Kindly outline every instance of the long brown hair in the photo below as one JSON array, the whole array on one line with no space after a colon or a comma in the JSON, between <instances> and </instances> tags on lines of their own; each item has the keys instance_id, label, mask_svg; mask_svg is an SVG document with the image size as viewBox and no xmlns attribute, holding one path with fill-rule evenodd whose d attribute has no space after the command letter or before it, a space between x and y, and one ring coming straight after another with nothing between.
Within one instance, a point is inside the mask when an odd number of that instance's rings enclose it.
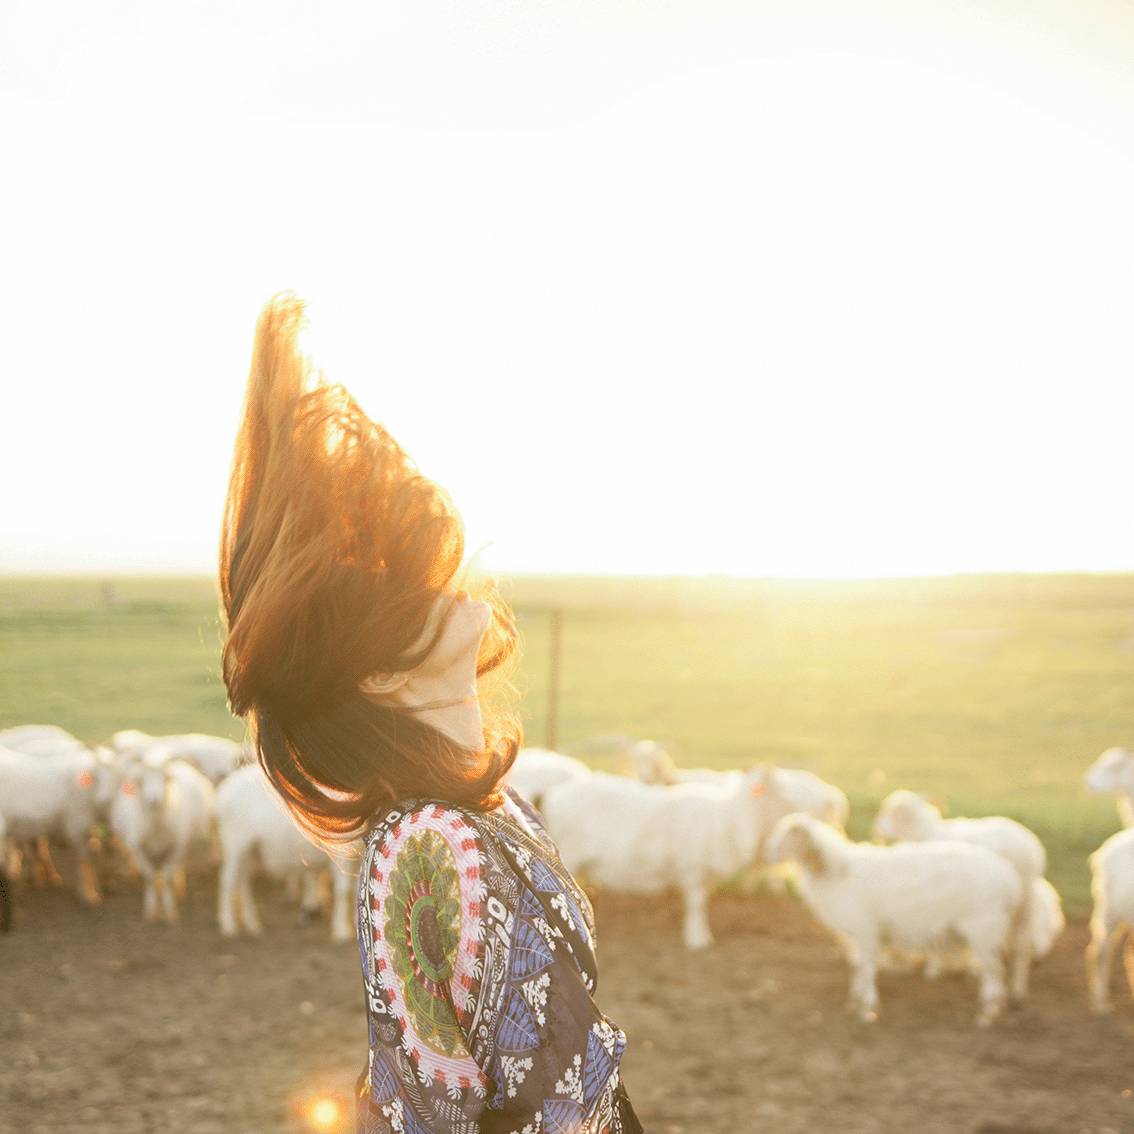
<instances>
[{"instance_id":1,"label":"long brown hair","mask_svg":"<svg viewBox=\"0 0 1134 1134\"><path fill-rule=\"evenodd\" d=\"M385 427L369 419L345 388L316 376L297 342L305 311L298 297L285 292L271 299L260 316L225 508L220 545L219 585L225 628L223 673L232 712L247 719L260 764L293 814L314 838L333 843L355 838L392 801L414 795L439 798L483 810L500 803L499 781L511 765L523 739L518 718L498 701L511 688L503 662L513 659L518 635L509 607L491 581L482 580L471 589L494 610L477 658L477 677L498 669L497 702L482 701L484 743L480 751L462 746L415 715L420 709L375 701L357 688L368 674L406 672L426 658L444 628L444 619L427 645L411 653L435 601L458 573L464 556L463 524L445 489L423 476Z\"/></svg>"}]
</instances>

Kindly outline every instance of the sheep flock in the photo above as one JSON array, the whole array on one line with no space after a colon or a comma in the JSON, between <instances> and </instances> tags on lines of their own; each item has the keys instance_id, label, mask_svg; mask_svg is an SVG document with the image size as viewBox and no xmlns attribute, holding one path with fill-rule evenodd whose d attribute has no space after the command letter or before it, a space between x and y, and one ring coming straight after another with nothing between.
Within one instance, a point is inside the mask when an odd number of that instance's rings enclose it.
<instances>
[{"instance_id":1,"label":"sheep flock","mask_svg":"<svg viewBox=\"0 0 1134 1134\"><path fill-rule=\"evenodd\" d=\"M1034 832L1007 816L946 817L938 804L910 790L894 791L880 804L869 842L853 842L845 833L850 810L845 793L808 771L765 764L729 771L679 767L663 746L649 739L625 744L625 774L597 771L572 756L542 748L523 748L508 776L508 785L538 807L567 867L586 885L615 892L678 897L683 941L690 952L711 948L710 898L720 884L745 876L796 894L838 942L849 970L848 1007L866 1022L879 1017L878 971L919 968L929 980L948 968L970 973L976 982L977 1025L990 1025L1009 1003L1027 998L1032 967L1050 951L1065 924L1059 895L1046 877L1046 850ZM77 900L92 905L102 900L97 867L115 856L140 882L143 918L175 924L188 889L187 863L204 853L218 873L216 927L224 937L262 932L252 884L257 872L283 880L300 917L315 917L330 903L330 935L335 942L354 940L355 856L318 849L302 834L270 787L248 746L204 734L157 736L126 729L93 748L54 725L28 724L0 731L0 933L11 928L12 881L30 874L37 882L62 882L51 856L52 839L71 849ZM1086 961L1088 1007L1097 1014L1111 1010L1115 962L1122 956L1130 992L1134 997L1134 751L1111 747L1085 773L1088 790L1115 795L1122 827L1090 856L1093 907Z\"/></svg>"}]
</instances>

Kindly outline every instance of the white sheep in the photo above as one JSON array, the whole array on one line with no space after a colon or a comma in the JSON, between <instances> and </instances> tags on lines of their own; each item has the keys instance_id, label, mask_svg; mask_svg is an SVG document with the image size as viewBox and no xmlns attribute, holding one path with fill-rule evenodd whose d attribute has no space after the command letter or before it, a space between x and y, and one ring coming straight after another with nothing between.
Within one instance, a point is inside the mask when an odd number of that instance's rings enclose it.
<instances>
[{"instance_id":1,"label":"white sheep","mask_svg":"<svg viewBox=\"0 0 1134 1134\"><path fill-rule=\"evenodd\" d=\"M110 808L110 827L128 851L140 873L144 883L143 916L148 920L158 920L162 915L170 925L178 920L177 900L185 897L185 864L193 850L207 844L210 835L214 791L210 780L194 766L158 750L124 760L119 785Z\"/></svg>"},{"instance_id":2,"label":"white sheep","mask_svg":"<svg viewBox=\"0 0 1134 1134\"><path fill-rule=\"evenodd\" d=\"M1032 960L1048 956L1066 925L1061 899L1054 887L1045 877L1033 881L1030 908L1028 916ZM945 972L977 972L977 966L966 949L959 948L922 956L898 955L887 949L881 967L889 971L906 972L916 967L918 963L924 963L924 974L927 979L935 979Z\"/></svg>"},{"instance_id":3,"label":"white sheep","mask_svg":"<svg viewBox=\"0 0 1134 1134\"><path fill-rule=\"evenodd\" d=\"M1112 747L1102 753L1084 775L1084 784L1092 793L1116 795L1119 814L1123 826L1127 828L1134 827L1134 751L1119 747Z\"/></svg>"},{"instance_id":4,"label":"white sheep","mask_svg":"<svg viewBox=\"0 0 1134 1134\"><path fill-rule=\"evenodd\" d=\"M81 748L48 755L32 755L0 747L0 814L3 818L4 838L10 841L44 841L53 836L61 837L70 845L77 858L77 891L82 901L95 905L101 898L89 851L89 836L91 829L104 813L115 783L114 771L103 757ZM7 861L7 847L1 860Z\"/></svg>"},{"instance_id":5,"label":"white sheep","mask_svg":"<svg viewBox=\"0 0 1134 1134\"><path fill-rule=\"evenodd\" d=\"M1092 880L1093 913L1090 924L1090 941L1085 952L1090 1006L1095 1013L1101 1014L1111 1010L1110 990L1114 953L1119 944L1126 938L1126 972L1130 992L1134 997L1134 937L1128 936L1134 933L1134 828L1127 828L1111 836L1090 857Z\"/></svg>"},{"instance_id":6,"label":"white sheep","mask_svg":"<svg viewBox=\"0 0 1134 1134\"><path fill-rule=\"evenodd\" d=\"M86 746L77 738L59 726L38 724L13 727L0 731L0 747L32 756L56 755L63 752L87 751ZM21 877L25 859L33 862L33 876L37 883L62 885L62 879L52 857L49 841L45 835L33 840L10 838L8 858L8 869L13 877Z\"/></svg>"},{"instance_id":7,"label":"white sheep","mask_svg":"<svg viewBox=\"0 0 1134 1134\"><path fill-rule=\"evenodd\" d=\"M0 731L0 747L30 755L52 755L62 752L84 750L86 746L77 738L59 726L51 725L33 724L13 727Z\"/></svg>"},{"instance_id":8,"label":"white sheep","mask_svg":"<svg viewBox=\"0 0 1134 1134\"><path fill-rule=\"evenodd\" d=\"M521 749L504 779L505 783L514 787L537 808L541 808L544 795L555 784L569 780L586 777L591 774L590 768L579 759L544 748L528 747Z\"/></svg>"},{"instance_id":9,"label":"white sheep","mask_svg":"<svg viewBox=\"0 0 1134 1134\"><path fill-rule=\"evenodd\" d=\"M250 749L227 738L198 733L155 736L136 730L123 730L114 734L109 744L122 757L139 757L156 750L167 759L178 758L190 763L216 784L249 759Z\"/></svg>"},{"instance_id":10,"label":"white sheep","mask_svg":"<svg viewBox=\"0 0 1134 1134\"><path fill-rule=\"evenodd\" d=\"M810 814L841 829L845 827L849 814L849 800L839 788L807 770L777 767L776 771L782 792L790 795L795 804L794 810ZM713 782L723 778L727 780L741 775L740 771L705 768L684 768L676 765L667 751L654 740L640 740L630 746L629 755L637 777L644 783L669 785L693 782Z\"/></svg>"},{"instance_id":11,"label":"white sheep","mask_svg":"<svg viewBox=\"0 0 1134 1134\"><path fill-rule=\"evenodd\" d=\"M851 970L849 1003L866 1022L878 1018L876 974L883 949L909 954L947 951L960 946L968 949L980 969L978 1025L988 1025L1001 1011L1005 1001L1004 954L1017 944L1022 890L1017 872L999 855L982 847L952 842L902 843L890 846L850 842L843 833L809 815L792 814L779 821L768 842L768 859L797 863L802 897L817 919L841 938Z\"/></svg>"},{"instance_id":12,"label":"white sheep","mask_svg":"<svg viewBox=\"0 0 1134 1134\"><path fill-rule=\"evenodd\" d=\"M217 789L216 812L222 857L218 894L218 923L223 936L237 936L242 930L255 935L263 931L253 893L252 880L257 861L269 875L283 879L298 878L302 885L301 907L308 915L320 908L319 878L329 865L331 869L332 908L331 929L334 941L352 940L356 934L351 905L356 888L357 865L349 860L336 861L306 838L266 779L259 764L237 768Z\"/></svg>"},{"instance_id":13,"label":"white sheep","mask_svg":"<svg viewBox=\"0 0 1134 1134\"><path fill-rule=\"evenodd\" d=\"M544 795L542 815L568 869L601 886L628 893L659 893L670 887L678 888L684 900L684 940L688 949L707 948L713 941L707 918L708 895L713 886L758 861L762 841L777 819L792 810L791 802L779 793L779 769L756 768L717 781L663 786L644 784L634 779L597 772L555 785Z\"/></svg>"},{"instance_id":14,"label":"white sheep","mask_svg":"<svg viewBox=\"0 0 1134 1134\"><path fill-rule=\"evenodd\" d=\"M1039 838L1025 826L1007 817L995 816L976 818L944 818L938 806L913 791L897 790L884 799L875 820L873 832L876 838L901 842L919 842L943 840L980 846L1000 855L1016 870L1021 882L1023 906L1021 921L1018 926L1019 940L1013 950L1011 992L1014 999L1023 999L1027 992L1033 938L1043 934L1051 921L1050 914L1042 907L1034 913L1037 923L1033 925L1033 900L1037 893L1036 884L1044 875L1046 868L1046 852Z\"/></svg>"}]
</instances>

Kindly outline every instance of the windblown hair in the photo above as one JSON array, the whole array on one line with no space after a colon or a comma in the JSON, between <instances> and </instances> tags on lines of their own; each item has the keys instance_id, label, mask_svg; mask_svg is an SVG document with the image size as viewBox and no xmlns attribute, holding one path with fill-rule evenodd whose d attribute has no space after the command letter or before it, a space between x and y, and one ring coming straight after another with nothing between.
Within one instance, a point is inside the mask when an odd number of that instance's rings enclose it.
<instances>
[{"instance_id":1,"label":"windblown hair","mask_svg":"<svg viewBox=\"0 0 1134 1134\"><path fill-rule=\"evenodd\" d=\"M236 443L221 533L219 584L225 628L223 673L232 712L246 719L262 768L294 816L318 842L338 843L353 839L393 801L411 796L438 798L482 810L500 804L500 783L523 741L518 717L501 705L482 703L485 742L479 750L461 745L414 714L422 708L384 703L359 691L359 683L370 674L403 672L421 664L443 632L448 610L429 643L411 654L434 605L461 567L465 548L462 522L445 490L421 474L392 436L366 415L344 387L315 376L297 341L305 320L303 302L287 292L271 299L259 318L242 419ZM478 678L513 658L518 637L509 606L487 579L475 591L494 611L476 661Z\"/></svg>"}]
</instances>

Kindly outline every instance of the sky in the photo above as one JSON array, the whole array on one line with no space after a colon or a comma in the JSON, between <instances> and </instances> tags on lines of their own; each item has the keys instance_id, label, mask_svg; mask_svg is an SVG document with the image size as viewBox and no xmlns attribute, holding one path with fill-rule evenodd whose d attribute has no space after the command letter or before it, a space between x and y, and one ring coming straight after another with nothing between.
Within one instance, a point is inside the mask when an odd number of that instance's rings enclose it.
<instances>
[{"instance_id":1,"label":"sky","mask_svg":"<svg viewBox=\"0 0 1134 1134\"><path fill-rule=\"evenodd\" d=\"M833 2L416 0L411 3L9 3L0 8L0 124L9 172L0 185L4 354L0 572L213 572L225 486L256 317L270 295L288 288L309 299L311 352L454 498L465 520L468 549L491 571L842 576L1134 569L1130 516L1134 269L1134 6L1116 2Z\"/></svg>"}]
</instances>

